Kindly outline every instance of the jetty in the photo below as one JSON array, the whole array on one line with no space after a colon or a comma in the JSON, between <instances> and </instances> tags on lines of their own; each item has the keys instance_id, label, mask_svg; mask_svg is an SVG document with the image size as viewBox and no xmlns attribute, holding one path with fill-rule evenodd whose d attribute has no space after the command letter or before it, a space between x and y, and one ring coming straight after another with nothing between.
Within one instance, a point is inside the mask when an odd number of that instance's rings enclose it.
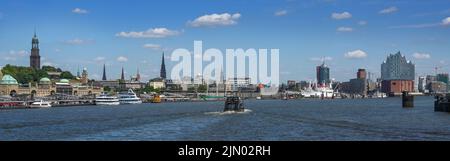
<instances>
[{"instance_id":1,"label":"jetty","mask_svg":"<svg viewBox=\"0 0 450 161\"><path fill-rule=\"evenodd\" d=\"M446 95L441 94L443 95L438 95L434 98L436 99L435 102L435 112L450 112L450 94L444 94Z\"/></svg>"}]
</instances>

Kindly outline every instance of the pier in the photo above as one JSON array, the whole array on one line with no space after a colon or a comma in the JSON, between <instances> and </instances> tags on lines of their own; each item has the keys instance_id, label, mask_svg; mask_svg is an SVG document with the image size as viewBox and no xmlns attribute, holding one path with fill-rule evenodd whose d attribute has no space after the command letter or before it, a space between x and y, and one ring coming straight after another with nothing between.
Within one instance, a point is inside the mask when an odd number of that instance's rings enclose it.
<instances>
[{"instance_id":1,"label":"pier","mask_svg":"<svg viewBox=\"0 0 450 161\"><path fill-rule=\"evenodd\" d=\"M450 94L445 94L447 95L438 95L434 98L436 99L435 102L435 112L450 112Z\"/></svg>"},{"instance_id":2,"label":"pier","mask_svg":"<svg viewBox=\"0 0 450 161\"><path fill-rule=\"evenodd\" d=\"M95 100L93 99L91 100L56 100L50 101L52 105L52 107L56 107L75 106L80 106L95 105ZM35 101L9 101L7 102L0 102L0 109L21 109L30 108L30 105Z\"/></svg>"},{"instance_id":3,"label":"pier","mask_svg":"<svg viewBox=\"0 0 450 161\"><path fill-rule=\"evenodd\" d=\"M410 93L405 91L403 92L402 93L402 104L403 108L410 108L414 107L414 96L410 94L408 94Z\"/></svg>"}]
</instances>

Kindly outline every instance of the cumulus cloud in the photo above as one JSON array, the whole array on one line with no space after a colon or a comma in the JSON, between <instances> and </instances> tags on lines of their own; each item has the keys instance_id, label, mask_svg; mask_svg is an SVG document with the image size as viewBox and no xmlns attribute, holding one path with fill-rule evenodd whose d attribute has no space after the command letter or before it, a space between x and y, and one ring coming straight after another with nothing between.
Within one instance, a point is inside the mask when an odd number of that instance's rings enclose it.
<instances>
[{"instance_id":1,"label":"cumulus cloud","mask_svg":"<svg viewBox=\"0 0 450 161\"><path fill-rule=\"evenodd\" d=\"M345 54L344 56L347 58L354 59L358 59L365 58L369 55L367 53L361 50L354 50L356 51L351 51Z\"/></svg>"},{"instance_id":2,"label":"cumulus cloud","mask_svg":"<svg viewBox=\"0 0 450 161\"><path fill-rule=\"evenodd\" d=\"M276 16L282 16L287 15L288 11L286 10L279 10L281 11L277 11L273 14Z\"/></svg>"},{"instance_id":3,"label":"cumulus cloud","mask_svg":"<svg viewBox=\"0 0 450 161\"><path fill-rule=\"evenodd\" d=\"M79 8L76 8L72 10L73 13L80 14L85 14L89 13L87 10Z\"/></svg>"},{"instance_id":4,"label":"cumulus cloud","mask_svg":"<svg viewBox=\"0 0 450 161\"><path fill-rule=\"evenodd\" d=\"M145 31L139 31L121 32L116 34L117 37L134 38L163 38L171 36L175 36L179 34L179 32L180 31L170 30L166 28L151 28Z\"/></svg>"},{"instance_id":5,"label":"cumulus cloud","mask_svg":"<svg viewBox=\"0 0 450 161\"><path fill-rule=\"evenodd\" d=\"M353 28L349 27L341 27L337 28L337 31L340 32L352 32L353 30Z\"/></svg>"},{"instance_id":6,"label":"cumulus cloud","mask_svg":"<svg viewBox=\"0 0 450 161\"><path fill-rule=\"evenodd\" d=\"M145 44L144 43L143 48L146 48L156 50L160 50L161 49L161 45L155 44Z\"/></svg>"},{"instance_id":7,"label":"cumulus cloud","mask_svg":"<svg viewBox=\"0 0 450 161\"><path fill-rule=\"evenodd\" d=\"M118 62L127 62L128 60L128 58L123 56L119 56L117 59Z\"/></svg>"},{"instance_id":8,"label":"cumulus cloud","mask_svg":"<svg viewBox=\"0 0 450 161\"><path fill-rule=\"evenodd\" d=\"M367 25L369 23L366 21L360 21L359 20L358 25L363 26Z\"/></svg>"},{"instance_id":9,"label":"cumulus cloud","mask_svg":"<svg viewBox=\"0 0 450 161\"><path fill-rule=\"evenodd\" d=\"M27 51L23 50L15 51L17 50L10 50L9 53L5 54L7 55L2 56L3 58L3 60L10 61L16 61L18 58L23 57L29 55L29 53Z\"/></svg>"},{"instance_id":10,"label":"cumulus cloud","mask_svg":"<svg viewBox=\"0 0 450 161\"><path fill-rule=\"evenodd\" d=\"M448 17L442 20L442 24L448 26L450 25L450 17Z\"/></svg>"},{"instance_id":11,"label":"cumulus cloud","mask_svg":"<svg viewBox=\"0 0 450 161\"><path fill-rule=\"evenodd\" d=\"M229 13L224 13L220 14L216 14L204 15L199 17L192 21L188 21L188 25L194 27L213 26L226 26L233 25L237 24L239 19L240 19L241 15L240 13L231 14Z\"/></svg>"},{"instance_id":12,"label":"cumulus cloud","mask_svg":"<svg viewBox=\"0 0 450 161\"><path fill-rule=\"evenodd\" d=\"M416 59L427 59L431 58L431 55L427 53L419 53L417 52L413 54L413 57Z\"/></svg>"},{"instance_id":13,"label":"cumulus cloud","mask_svg":"<svg viewBox=\"0 0 450 161\"><path fill-rule=\"evenodd\" d=\"M24 50L14 51L16 50L10 50L9 54L15 56L23 57L24 56L28 55L28 52Z\"/></svg>"},{"instance_id":14,"label":"cumulus cloud","mask_svg":"<svg viewBox=\"0 0 450 161\"><path fill-rule=\"evenodd\" d=\"M450 17L448 17L444 19L441 21L443 22L433 23L416 24L408 25L392 26L388 27L392 29L396 29L413 28L428 28L433 27L446 26L450 26Z\"/></svg>"},{"instance_id":15,"label":"cumulus cloud","mask_svg":"<svg viewBox=\"0 0 450 161\"><path fill-rule=\"evenodd\" d=\"M379 10L379 14L390 14L398 11L398 8L394 6L390 7L384 9L380 11Z\"/></svg>"},{"instance_id":16,"label":"cumulus cloud","mask_svg":"<svg viewBox=\"0 0 450 161\"><path fill-rule=\"evenodd\" d=\"M348 12L345 12L341 13L332 13L331 18L335 19L336 20L348 19L352 17L352 16L353 15Z\"/></svg>"},{"instance_id":17,"label":"cumulus cloud","mask_svg":"<svg viewBox=\"0 0 450 161\"><path fill-rule=\"evenodd\" d=\"M14 61L18 59L16 57L6 56L2 58L4 59L2 60L9 61Z\"/></svg>"},{"instance_id":18,"label":"cumulus cloud","mask_svg":"<svg viewBox=\"0 0 450 161\"><path fill-rule=\"evenodd\" d=\"M413 28L411 29L418 28L423 28L436 27L441 25L438 23L427 23L425 24L419 24L405 25L395 26L391 26L388 28L395 29L402 29Z\"/></svg>"}]
</instances>

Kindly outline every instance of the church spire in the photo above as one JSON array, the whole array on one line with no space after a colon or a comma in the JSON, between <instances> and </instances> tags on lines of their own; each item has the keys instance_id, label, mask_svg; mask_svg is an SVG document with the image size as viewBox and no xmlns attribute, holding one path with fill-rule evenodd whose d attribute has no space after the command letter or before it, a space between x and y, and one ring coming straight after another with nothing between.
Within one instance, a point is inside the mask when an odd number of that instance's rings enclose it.
<instances>
[{"instance_id":1,"label":"church spire","mask_svg":"<svg viewBox=\"0 0 450 161\"><path fill-rule=\"evenodd\" d=\"M105 64L103 64L103 75L102 80L105 81L107 80L106 75L106 71L105 67L106 69Z\"/></svg>"},{"instance_id":2,"label":"church spire","mask_svg":"<svg viewBox=\"0 0 450 161\"><path fill-rule=\"evenodd\" d=\"M139 82L141 77L139 72L139 68L137 68L136 81L138 81Z\"/></svg>"},{"instance_id":3,"label":"church spire","mask_svg":"<svg viewBox=\"0 0 450 161\"><path fill-rule=\"evenodd\" d=\"M39 46L39 41L36 35L36 29L35 29L33 38L32 39L32 45L30 57L30 67L36 69L40 69L40 63Z\"/></svg>"},{"instance_id":4,"label":"church spire","mask_svg":"<svg viewBox=\"0 0 450 161\"><path fill-rule=\"evenodd\" d=\"M125 80L124 72L124 68L122 66L121 76L121 80Z\"/></svg>"},{"instance_id":5,"label":"church spire","mask_svg":"<svg viewBox=\"0 0 450 161\"><path fill-rule=\"evenodd\" d=\"M165 64L164 55L164 51L162 55L162 60L160 73L160 77L164 79L166 79L166 73Z\"/></svg>"}]
</instances>

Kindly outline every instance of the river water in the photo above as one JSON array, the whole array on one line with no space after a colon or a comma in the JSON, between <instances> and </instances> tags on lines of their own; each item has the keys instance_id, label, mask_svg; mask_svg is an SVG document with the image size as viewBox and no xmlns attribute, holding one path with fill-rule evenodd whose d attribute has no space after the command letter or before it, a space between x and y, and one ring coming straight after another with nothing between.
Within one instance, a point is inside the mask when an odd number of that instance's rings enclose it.
<instances>
[{"instance_id":1,"label":"river water","mask_svg":"<svg viewBox=\"0 0 450 161\"><path fill-rule=\"evenodd\" d=\"M59 108L41 109L0 110L0 140L102 140L167 140L171 141L200 140L263 141L332 140L450 140L450 113L434 112L434 101L433 97L416 97L415 107L410 109L402 109L400 98L372 99L298 100L246 100L245 105L248 109L242 113L221 113L224 102L188 102L134 105L108 106L58 107Z\"/></svg>"}]
</instances>

